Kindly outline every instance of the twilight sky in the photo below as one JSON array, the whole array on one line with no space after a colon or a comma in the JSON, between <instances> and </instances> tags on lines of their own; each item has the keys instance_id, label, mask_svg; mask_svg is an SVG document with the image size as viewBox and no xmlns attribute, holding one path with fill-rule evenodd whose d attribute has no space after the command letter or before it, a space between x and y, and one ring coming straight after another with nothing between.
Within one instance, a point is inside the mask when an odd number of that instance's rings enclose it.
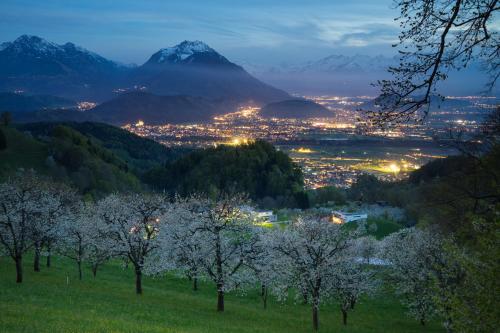
<instances>
[{"instance_id":1,"label":"twilight sky","mask_svg":"<svg viewBox=\"0 0 500 333\"><path fill-rule=\"evenodd\" d=\"M202 40L230 59L239 62L248 62L265 65L283 63L293 63L317 59L333 54L381 54L392 55L395 51L389 46L397 40L398 24L392 19L398 15L391 0L147 0L90 0L84 1L62 0L1 0L0 5L0 41L10 41L23 34L36 35L57 43L71 41L111 59L125 63L144 63L152 53L163 47L173 46L183 40Z\"/></svg>"}]
</instances>

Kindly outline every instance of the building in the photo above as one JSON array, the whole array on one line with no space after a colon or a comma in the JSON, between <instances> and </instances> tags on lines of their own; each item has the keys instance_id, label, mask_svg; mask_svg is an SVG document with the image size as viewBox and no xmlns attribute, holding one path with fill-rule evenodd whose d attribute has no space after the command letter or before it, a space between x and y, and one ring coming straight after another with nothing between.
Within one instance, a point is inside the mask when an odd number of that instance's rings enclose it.
<instances>
[{"instance_id":1,"label":"building","mask_svg":"<svg viewBox=\"0 0 500 333\"><path fill-rule=\"evenodd\" d=\"M331 221L334 223L340 224L352 222L362 220L366 220L368 216L368 214L364 213L347 213L340 211L333 211Z\"/></svg>"},{"instance_id":2,"label":"building","mask_svg":"<svg viewBox=\"0 0 500 333\"><path fill-rule=\"evenodd\" d=\"M272 223L277 222L278 219L276 213L275 215L273 211L267 211L257 210L250 206L244 206L240 207L241 210L242 211L252 216L254 221L257 222L268 222Z\"/></svg>"},{"instance_id":3,"label":"building","mask_svg":"<svg viewBox=\"0 0 500 333\"><path fill-rule=\"evenodd\" d=\"M256 218L262 221L267 222L277 222L277 215L272 212L274 211L257 211L256 213L255 211Z\"/></svg>"}]
</instances>

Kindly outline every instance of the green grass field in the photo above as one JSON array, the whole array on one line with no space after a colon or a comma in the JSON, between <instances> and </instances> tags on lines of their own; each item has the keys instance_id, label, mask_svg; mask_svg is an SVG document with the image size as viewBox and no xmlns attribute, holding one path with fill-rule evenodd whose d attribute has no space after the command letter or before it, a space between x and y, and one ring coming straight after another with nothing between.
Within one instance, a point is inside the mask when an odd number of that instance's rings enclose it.
<instances>
[{"instance_id":1,"label":"green grass field","mask_svg":"<svg viewBox=\"0 0 500 333\"><path fill-rule=\"evenodd\" d=\"M0 332L164 332L311 332L310 306L290 302L283 304L270 300L267 311L263 309L257 290L249 292L245 295L229 294L226 298L226 312L216 313L216 296L212 284L202 283L198 292L192 291L188 280L174 277L144 279L144 294L140 297L135 295L132 269L123 269L119 263L112 263L104 266L95 280L88 269L82 282L78 281L74 263L63 258L54 258L52 268L43 267L40 273L33 273L30 257L24 259L25 277L23 284L15 284L15 270L12 260L7 257L0 257ZM320 313L320 332L441 332L440 324L436 323L423 327L405 315L403 308L391 294L381 294L374 299L361 301L350 315L348 326L342 327L339 306L331 305L322 307Z\"/></svg>"}]
</instances>

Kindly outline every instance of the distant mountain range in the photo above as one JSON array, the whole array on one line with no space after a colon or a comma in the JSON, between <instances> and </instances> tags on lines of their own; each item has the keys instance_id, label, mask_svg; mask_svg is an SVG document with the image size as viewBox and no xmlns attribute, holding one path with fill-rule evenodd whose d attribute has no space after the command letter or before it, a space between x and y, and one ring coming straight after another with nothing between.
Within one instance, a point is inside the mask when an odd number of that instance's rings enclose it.
<instances>
[{"instance_id":1,"label":"distant mountain range","mask_svg":"<svg viewBox=\"0 0 500 333\"><path fill-rule=\"evenodd\" d=\"M53 95L78 100L102 100L110 97L112 90L119 86L119 82L125 78L128 72L127 68L71 43L60 45L47 41L39 37L23 35L12 42L8 42L0 44L0 91L24 91L30 94L38 94Z\"/></svg>"},{"instance_id":2,"label":"distant mountain range","mask_svg":"<svg viewBox=\"0 0 500 333\"><path fill-rule=\"evenodd\" d=\"M377 95L377 89L369 85L379 79L388 78L386 68L397 63L397 58L361 55L353 56L334 55L298 65L288 65L267 67L244 64L253 76L241 66L234 63L201 41L184 41L173 47L162 48L153 54L141 66L126 66L107 59L72 43L56 44L35 36L24 35L13 41L0 44L0 111L12 111L16 121L99 121L119 125L142 120L151 124L198 122L210 121L214 115L232 112L242 104L263 106L261 114L266 117L301 118L331 116L331 111L311 101L296 99L274 86L303 95L335 94L348 96L363 95ZM470 69L450 78L444 85L443 94L472 94L483 89L478 65L473 65ZM81 112L76 110L76 104L83 101L90 101L99 103L94 109Z\"/></svg>"},{"instance_id":3,"label":"distant mountain range","mask_svg":"<svg viewBox=\"0 0 500 333\"><path fill-rule=\"evenodd\" d=\"M162 49L152 55L148 61L137 67L129 67L121 65L71 43L60 45L45 40L36 36L23 35L12 42L8 42L0 44L0 91L22 91L32 94L48 94L78 100L105 101L122 92L129 92L138 89L160 95L188 95L209 98L217 102L228 100L236 104L250 101L261 104L290 98L287 93L263 83L250 75L241 67L231 62L201 41L185 41L174 47Z\"/></svg>"},{"instance_id":4,"label":"distant mountain range","mask_svg":"<svg viewBox=\"0 0 500 333\"><path fill-rule=\"evenodd\" d=\"M246 62L242 63L251 74L268 83L291 92L303 95L309 95L330 94L347 96L366 95L378 95L378 88L372 86L377 80L391 78L387 70L391 66L397 66L399 60L398 57L359 55L350 56L340 55L331 55L321 59L298 64L286 64L271 66L261 66ZM439 85L440 92L451 95L469 95L478 94L484 90L484 85L487 81L487 76L482 70L480 64L474 63L466 69L456 72L450 72L447 80ZM499 95L498 87L492 94Z\"/></svg>"}]
</instances>

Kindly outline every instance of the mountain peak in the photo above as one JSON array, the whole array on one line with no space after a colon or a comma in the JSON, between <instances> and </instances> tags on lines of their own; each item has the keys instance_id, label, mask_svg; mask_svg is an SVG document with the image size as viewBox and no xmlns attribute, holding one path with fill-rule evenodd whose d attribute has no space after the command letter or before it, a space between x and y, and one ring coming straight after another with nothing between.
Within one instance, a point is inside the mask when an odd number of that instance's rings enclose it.
<instances>
[{"instance_id":1,"label":"mountain peak","mask_svg":"<svg viewBox=\"0 0 500 333\"><path fill-rule=\"evenodd\" d=\"M69 42L60 45L46 40L37 36L24 34L11 42L7 42L0 44L0 51L4 51L16 56L17 57L29 57L37 59L44 58L44 59L48 58L52 59L56 57L59 62L63 58L74 59L78 59L82 60L82 58L92 59L101 63L114 63L104 58L93 52Z\"/></svg>"},{"instance_id":2,"label":"mountain peak","mask_svg":"<svg viewBox=\"0 0 500 333\"><path fill-rule=\"evenodd\" d=\"M156 63L178 63L183 61L194 54L203 53L212 53L216 54L216 52L206 44L203 42L198 40L194 41L188 41L186 40L175 46L161 49L153 55L152 60Z\"/></svg>"},{"instance_id":3,"label":"mountain peak","mask_svg":"<svg viewBox=\"0 0 500 333\"><path fill-rule=\"evenodd\" d=\"M53 53L61 50L60 46L54 43L48 41L40 37L33 35L22 35L16 39L12 42L7 42L2 44L2 50L11 47L16 51L22 51L29 50L38 52L43 53Z\"/></svg>"}]
</instances>

